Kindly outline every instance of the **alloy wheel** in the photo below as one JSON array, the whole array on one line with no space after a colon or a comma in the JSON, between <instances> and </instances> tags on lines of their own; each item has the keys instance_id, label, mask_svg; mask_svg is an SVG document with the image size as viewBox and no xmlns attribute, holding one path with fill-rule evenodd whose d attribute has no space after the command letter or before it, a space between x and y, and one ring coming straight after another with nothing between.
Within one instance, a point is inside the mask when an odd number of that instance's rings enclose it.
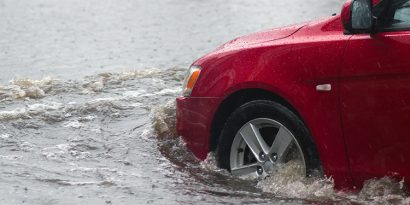
<instances>
[{"instance_id":1,"label":"alloy wheel","mask_svg":"<svg viewBox=\"0 0 410 205\"><path fill-rule=\"evenodd\" d=\"M300 172L305 175L306 171L304 156L301 147L292 133L284 126L280 123L272 119L264 118L257 118L245 123L236 134L231 147L230 160L231 173L237 176L247 178L263 178L273 174L277 171L279 167L288 162L297 160L302 164Z\"/></svg>"}]
</instances>

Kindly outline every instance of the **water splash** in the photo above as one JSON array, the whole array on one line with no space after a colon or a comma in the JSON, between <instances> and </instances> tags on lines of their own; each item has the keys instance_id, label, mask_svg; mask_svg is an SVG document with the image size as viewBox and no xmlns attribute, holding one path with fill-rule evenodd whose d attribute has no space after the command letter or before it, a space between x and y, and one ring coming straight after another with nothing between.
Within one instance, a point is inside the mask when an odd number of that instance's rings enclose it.
<instances>
[{"instance_id":1,"label":"water splash","mask_svg":"<svg viewBox=\"0 0 410 205\"><path fill-rule=\"evenodd\" d=\"M176 117L175 100L170 100L163 106L158 106L153 108L151 112L153 124L154 131L157 136L161 138L168 137L172 137L170 138L177 136L176 129Z\"/></svg>"},{"instance_id":2,"label":"water splash","mask_svg":"<svg viewBox=\"0 0 410 205\"><path fill-rule=\"evenodd\" d=\"M334 189L334 183L332 178L320 177L306 178L301 171L302 164L298 161L291 161L279 167L275 175L259 181L254 186L268 196L277 197L285 199L298 199L316 202L349 204L353 203L366 204L410 204L410 197L407 193L402 180L398 182L392 178L386 177L379 179L374 179L366 181L361 191L356 193L350 193L338 191ZM186 156L185 152L190 152L185 147L185 145L175 133L175 105L174 101L170 101L165 105L154 108L152 112L153 127L155 135L158 136L159 143L163 143L173 148L163 152L163 154L172 159L173 163L178 164L190 161L185 157L175 157L178 152L174 151L179 149L179 156ZM220 174L227 180L243 180L241 179L233 179L229 172L218 167L214 153L209 153L207 157L204 161L196 162L188 162L188 166L184 166L185 169L191 169L200 168L201 172L206 173L216 174ZM253 184L253 181L245 181L240 185L244 187L244 183ZM173 139L171 145L163 142L168 142Z\"/></svg>"},{"instance_id":3,"label":"water splash","mask_svg":"<svg viewBox=\"0 0 410 205\"><path fill-rule=\"evenodd\" d=\"M291 161L279 167L278 171L272 176L258 182L257 187L261 188L265 192L272 193L277 196L291 198L314 199L319 199L319 198L332 196L334 193L334 184L331 178L306 178L301 171L303 166L300 161Z\"/></svg>"},{"instance_id":4,"label":"water splash","mask_svg":"<svg viewBox=\"0 0 410 205\"><path fill-rule=\"evenodd\" d=\"M406 190L404 186L404 180L398 181L390 177L384 177L379 179L372 179L365 182L360 192L356 195L350 196L351 199L360 203L383 204L410 204L410 197Z\"/></svg>"},{"instance_id":5,"label":"water splash","mask_svg":"<svg viewBox=\"0 0 410 205\"><path fill-rule=\"evenodd\" d=\"M32 98L34 99L43 98L51 89L56 80L50 77L45 78L40 80L35 80L26 78L20 79L14 79L10 81L9 85L0 86L0 101L26 98Z\"/></svg>"},{"instance_id":6,"label":"water splash","mask_svg":"<svg viewBox=\"0 0 410 205\"><path fill-rule=\"evenodd\" d=\"M175 96L179 95L185 68L174 68L166 70L150 70L103 73L76 80L61 81L50 78L39 80L26 79L13 81L8 85L0 86L0 162L2 166L1 174L6 180L0 182L3 187L8 187L12 184L29 184L28 190L34 190L29 194L13 190L0 189L0 193L14 193L15 198L34 197L40 196L58 199L65 196L44 187L57 187L65 193L75 194L80 191L93 196L103 193L109 196L113 193L128 197L142 190L150 190L162 197L164 191L186 196L185 201L205 200L212 204L229 202L248 203L301 203L390 204L410 204L410 198L402 182L387 178L368 180L359 193L343 193L334 190L332 180L325 178L304 178L298 174L298 163L289 163L280 168L276 175L261 181L250 181L231 176L228 171L218 168L214 154L210 152L206 161L199 161L190 153L181 137L176 134ZM45 196L49 191L54 194ZM150 173L145 171L146 166Z\"/></svg>"}]
</instances>

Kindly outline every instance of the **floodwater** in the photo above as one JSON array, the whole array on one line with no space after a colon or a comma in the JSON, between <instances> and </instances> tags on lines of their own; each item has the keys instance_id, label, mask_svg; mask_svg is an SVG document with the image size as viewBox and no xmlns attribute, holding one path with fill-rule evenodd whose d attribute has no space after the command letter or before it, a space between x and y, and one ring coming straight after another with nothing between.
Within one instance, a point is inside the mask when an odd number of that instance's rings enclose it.
<instances>
[{"instance_id":1,"label":"floodwater","mask_svg":"<svg viewBox=\"0 0 410 205\"><path fill-rule=\"evenodd\" d=\"M175 109L174 100L181 92L181 82L187 68L192 61L226 41L238 36L255 31L328 16L339 11L342 1L296 0L279 1L263 0L254 1L238 0L217 1L187 0L87 0L1 0L0 6L0 204L232 204L329 204L333 203L352 204L383 204L387 203L408 204L410 199L403 189L402 183L386 178L367 182L364 189L357 193L344 193L333 190L332 179L303 179L296 176L291 165L283 167L275 178L258 182L234 178L225 171L217 168L212 153L205 162L197 161L185 147L183 142L175 133Z\"/></svg>"}]
</instances>

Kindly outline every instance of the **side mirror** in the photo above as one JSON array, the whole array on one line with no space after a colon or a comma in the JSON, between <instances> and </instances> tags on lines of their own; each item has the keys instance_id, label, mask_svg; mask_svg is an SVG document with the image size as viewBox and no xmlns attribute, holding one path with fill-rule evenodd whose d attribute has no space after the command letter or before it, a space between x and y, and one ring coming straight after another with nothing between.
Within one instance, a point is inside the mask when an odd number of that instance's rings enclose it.
<instances>
[{"instance_id":1,"label":"side mirror","mask_svg":"<svg viewBox=\"0 0 410 205\"><path fill-rule=\"evenodd\" d=\"M375 19L373 16L373 0L350 0L345 3L342 9L341 16L343 27L344 25L345 34L367 33L371 33L374 29Z\"/></svg>"}]
</instances>

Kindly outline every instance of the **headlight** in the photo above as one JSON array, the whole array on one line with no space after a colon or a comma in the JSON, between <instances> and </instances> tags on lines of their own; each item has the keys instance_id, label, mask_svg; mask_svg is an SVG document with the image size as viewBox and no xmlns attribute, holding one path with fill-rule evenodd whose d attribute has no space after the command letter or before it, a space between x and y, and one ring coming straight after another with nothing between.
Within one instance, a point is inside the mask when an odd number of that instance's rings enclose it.
<instances>
[{"instance_id":1,"label":"headlight","mask_svg":"<svg viewBox=\"0 0 410 205\"><path fill-rule=\"evenodd\" d=\"M197 66L191 66L189 69L184 81L183 90L183 96L185 97L189 97L191 94L192 90L194 87L197 80L199 76L201 71L201 67Z\"/></svg>"}]
</instances>

